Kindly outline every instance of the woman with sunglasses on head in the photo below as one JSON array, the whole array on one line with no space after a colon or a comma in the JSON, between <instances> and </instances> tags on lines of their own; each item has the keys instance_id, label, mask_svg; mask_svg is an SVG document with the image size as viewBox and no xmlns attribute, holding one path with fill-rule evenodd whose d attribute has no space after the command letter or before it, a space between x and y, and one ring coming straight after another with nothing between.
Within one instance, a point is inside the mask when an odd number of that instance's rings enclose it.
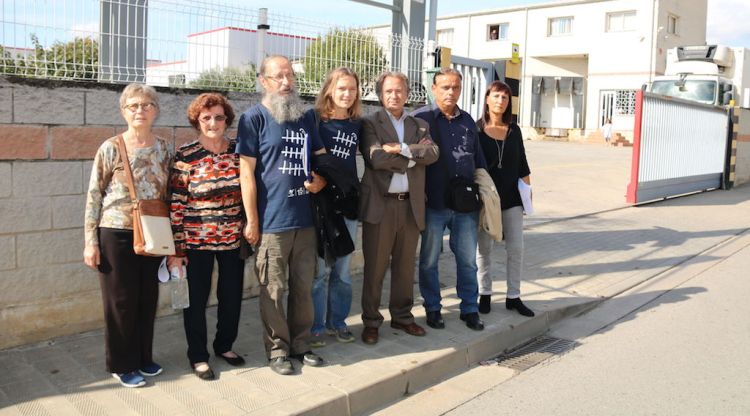
<instances>
[{"instance_id":1,"label":"woman with sunglasses on head","mask_svg":"<svg viewBox=\"0 0 750 416\"><path fill-rule=\"evenodd\" d=\"M478 124L480 132L479 140L488 166L487 170L492 178L500 197L502 226L506 253L506 309L515 310L525 316L534 316L534 312L522 303L520 296L520 286L523 261L523 210L521 197L518 188L519 179L530 186L530 171L525 152L521 130L517 124L512 121L511 91L508 85L499 81L495 81L486 89L484 113ZM496 243L484 230L479 229L477 257L479 292L479 312L485 314L491 311L492 277L490 270L492 248Z\"/></svg>"},{"instance_id":2,"label":"woman with sunglasses on head","mask_svg":"<svg viewBox=\"0 0 750 416\"><path fill-rule=\"evenodd\" d=\"M158 269L163 257L155 257L136 255L133 246L133 205L126 174L119 150L119 140L123 139L138 199L166 199L170 165L173 157L171 146L152 132L152 126L159 114L158 96L153 87L140 84L129 84L120 95L121 114L127 123L127 131L104 142L95 154L86 201L84 226L85 236L84 263L99 272L105 322L105 345L107 370L126 387L140 387L146 384L144 376L156 376L162 372L162 367L154 362L152 356L154 325L158 296Z\"/></svg>"},{"instance_id":3,"label":"woman with sunglasses on head","mask_svg":"<svg viewBox=\"0 0 750 416\"><path fill-rule=\"evenodd\" d=\"M315 112L318 123L318 131L328 153L339 158L350 176L357 179L356 156L361 127L361 103L359 78L355 72L348 68L340 67L329 72L313 107L309 112ZM355 338L346 325L345 320L350 313L352 298L352 282L349 270L350 266L351 254L335 259L332 266L328 267L324 259L318 257L318 270L313 282L312 293L314 308L314 319L309 346L316 348L327 345L322 335L325 331L342 343L354 342ZM358 220L345 218L345 223L352 241L356 241Z\"/></svg>"},{"instance_id":4,"label":"woman with sunglasses on head","mask_svg":"<svg viewBox=\"0 0 750 416\"><path fill-rule=\"evenodd\" d=\"M183 310L184 327L188 344L188 358L196 376L205 381L216 377L208 363L206 309L211 286L214 261L218 262L218 277L216 293L218 304L217 330L213 343L214 354L233 366L243 366L246 360L231 350L237 336L241 305L245 262L240 257L240 244L242 237L243 215L239 176L239 156L234 152L236 141L225 136L226 130L234 120L235 115L232 107L224 96L216 93L205 93L198 96L188 107L187 114L190 123L199 133L198 139L180 147L176 155L170 177L171 195L170 213L175 241L176 255L168 258L168 268L181 270L186 264L190 307Z\"/></svg>"}]
</instances>

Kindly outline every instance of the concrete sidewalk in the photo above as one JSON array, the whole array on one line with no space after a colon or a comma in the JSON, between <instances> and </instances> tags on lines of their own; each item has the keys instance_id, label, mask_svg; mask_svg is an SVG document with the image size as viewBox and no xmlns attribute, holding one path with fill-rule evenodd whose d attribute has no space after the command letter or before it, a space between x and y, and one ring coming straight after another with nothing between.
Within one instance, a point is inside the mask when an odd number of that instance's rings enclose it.
<instances>
[{"instance_id":1,"label":"concrete sidewalk","mask_svg":"<svg viewBox=\"0 0 750 416\"><path fill-rule=\"evenodd\" d=\"M257 301L249 300L243 306L240 337L234 348L248 360L247 367L236 369L212 359L219 380L204 383L191 374L185 355L185 341L179 315L158 319L155 347L156 359L166 370L142 389L123 389L104 371L102 333L97 331L0 352L0 368L4 369L0 384L0 415L95 415L288 414L303 413L336 415L366 413L473 366L480 361L547 331L552 322L579 312L651 278L690 261L691 267L717 259L707 251L749 230L750 186L728 191L716 191L638 207L534 225L527 231L524 299L538 314L530 320L504 310L504 282L498 282L492 313L483 317L487 326L484 332L472 332L458 320L457 300L451 281L455 272L451 253L442 255L441 272L448 287L444 290L446 330L428 330L427 337L417 338L389 329L387 320L381 331L381 341L375 346L336 343L334 339L318 351L329 363L323 368L302 367L294 376L280 377L267 368L260 336ZM357 337L361 333L357 295L349 323ZM424 323L423 309L415 306L418 322ZM209 309L209 325L214 326L215 309ZM355 289L361 288L361 276L356 277Z\"/></svg>"}]
</instances>

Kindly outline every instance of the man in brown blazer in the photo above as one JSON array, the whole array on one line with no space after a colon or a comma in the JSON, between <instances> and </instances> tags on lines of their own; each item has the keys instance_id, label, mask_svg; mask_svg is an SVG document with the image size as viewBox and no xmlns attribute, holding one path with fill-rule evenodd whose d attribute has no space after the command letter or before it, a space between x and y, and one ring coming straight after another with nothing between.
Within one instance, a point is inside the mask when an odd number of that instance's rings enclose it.
<instances>
[{"instance_id":1,"label":"man in brown blazer","mask_svg":"<svg viewBox=\"0 0 750 416\"><path fill-rule=\"evenodd\" d=\"M408 80L405 75L395 72L381 74L376 83L376 91L384 108L364 119L359 148L365 160L365 170L361 185L360 216L363 226L364 280L362 297L363 343L374 344L378 342L378 330L384 319L379 310L385 272L390 264L391 274L391 285L389 307L392 328L403 330L410 335L423 336L426 331L415 323L411 310L413 303L413 289L416 247L420 234L425 225L425 166L435 162L438 158L438 146L431 140L427 123L406 114L404 107L408 94Z\"/></svg>"}]
</instances>

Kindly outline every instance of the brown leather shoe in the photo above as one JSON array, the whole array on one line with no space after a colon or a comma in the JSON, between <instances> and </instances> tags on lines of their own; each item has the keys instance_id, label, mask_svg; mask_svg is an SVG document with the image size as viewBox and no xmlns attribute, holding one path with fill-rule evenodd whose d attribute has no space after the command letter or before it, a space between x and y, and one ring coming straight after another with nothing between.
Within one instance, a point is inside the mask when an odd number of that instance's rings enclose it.
<instances>
[{"instance_id":1,"label":"brown leather shoe","mask_svg":"<svg viewBox=\"0 0 750 416\"><path fill-rule=\"evenodd\" d=\"M403 324L395 322L391 322L391 327L395 329L402 330L408 334L414 336L423 336L427 333L422 327L417 324L413 322L408 324Z\"/></svg>"},{"instance_id":2,"label":"brown leather shoe","mask_svg":"<svg viewBox=\"0 0 750 416\"><path fill-rule=\"evenodd\" d=\"M369 327L365 327L363 331L361 336L362 340L365 344L377 344L379 336L378 332L378 328Z\"/></svg>"}]
</instances>

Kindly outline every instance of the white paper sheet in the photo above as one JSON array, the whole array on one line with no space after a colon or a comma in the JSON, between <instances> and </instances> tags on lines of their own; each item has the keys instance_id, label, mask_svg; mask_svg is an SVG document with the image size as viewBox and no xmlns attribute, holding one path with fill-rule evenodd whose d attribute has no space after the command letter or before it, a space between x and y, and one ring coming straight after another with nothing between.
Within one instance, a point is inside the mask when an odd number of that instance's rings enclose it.
<instances>
[{"instance_id":1,"label":"white paper sheet","mask_svg":"<svg viewBox=\"0 0 750 416\"><path fill-rule=\"evenodd\" d=\"M531 186L526 184L522 179L518 179L518 187L522 202L524 211L526 215L532 215L534 212L531 195L532 191Z\"/></svg>"},{"instance_id":2,"label":"white paper sheet","mask_svg":"<svg viewBox=\"0 0 750 416\"><path fill-rule=\"evenodd\" d=\"M309 139L309 134L303 143L303 168L305 176L307 181L312 182L312 177L310 168L309 159L308 161L310 151L308 143Z\"/></svg>"}]
</instances>

